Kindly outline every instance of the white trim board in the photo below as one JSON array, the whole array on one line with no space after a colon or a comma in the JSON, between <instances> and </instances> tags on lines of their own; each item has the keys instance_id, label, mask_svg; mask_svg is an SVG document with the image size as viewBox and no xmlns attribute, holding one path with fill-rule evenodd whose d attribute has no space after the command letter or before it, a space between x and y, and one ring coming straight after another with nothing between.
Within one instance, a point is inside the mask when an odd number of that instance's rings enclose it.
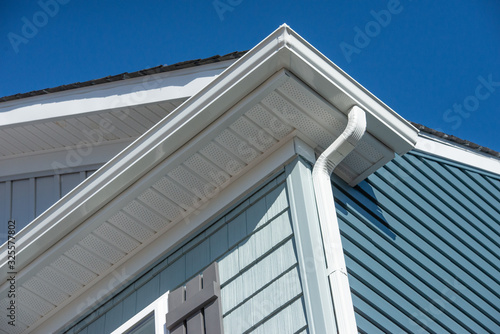
<instances>
[{"instance_id":1,"label":"white trim board","mask_svg":"<svg viewBox=\"0 0 500 334\"><path fill-rule=\"evenodd\" d=\"M401 154L411 149L417 136L417 130L373 96L312 47L287 26L283 25L222 73L208 85L159 122L132 144L122 151L96 173L72 191L66 198L38 217L21 232L18 248L18 262L20 267L33 260L36 255L46 250L47 245L51 245L127 188L164 159L171 156L185 143L207 128L207 124L213 123L227 111L246 104L256 96L256 91L273 89L273 78L277 76L286 77L286 69L290 69L293 73L302 73L298 77L306 80L305 84L324 93L324 98L335 106L340 104L341 112L347 112L346 105L357 104L366 108L368 119L368 130L384 145ZM64 225L54 230L54 223L64 221ZM2 265L0 274L4 274L4 265ZM36 247L29 247L36 241Z\"/></svg>"},{"instance_id":2,"label":"white trim board","mask_svg":"<svg viewBox=\"0 0 500 334\"><path fill-rule=\"evenodd\" d=\"M166 321L166 315L168 311L168 298L169 292L166 292L161 296L127 321L110 334L124 334L129 330L136 324L150 314L153 313L155 325L155 333L165 333L164 328Z\"/></svg>"},{"instance_id":3,"label":"white trim board","mask_svg":"<svg viewBox=\"0 0 500 334\"><path fill-rule=\"evenodd\" d=\"M368 131L383 146L401 155L414 147L417 135L417 130L328 60L287 26L283 25L203 88L125 149L60 201L19 232L17 260L19 269L19 283L33 275L46 263L82 238L84 234L75 237L75 233L88 232L99 223L96 217L105 218L121 205L149 187L150 176L157 172L163 161L173 168L206 143L202 139L213 139L216 135L264 97L293 75L341 114L347 113L350 107L355 104L365 109L368 115ZM171 244L178 243L186 233L180 233L184 229L197 227L192 224L183 224L173 220L167 228L159 228L156 237L167 234ZM261 158L274 154L272 159L280 159L283 146L273 147L272 152L266 152ZM148 245L148 251L163 252L167 243L159 244L160 250L155 251L153 242ZM260 169L260 158L249 164L248 169ZM213 203L224 200L223 191L213 198ZM112 265L113 270L128 260L128 256ZM93 281L81 289L81 293L94 288ZM305 128L304 136L314 135L314 131ZM99 272L100 277L109 274L110 269ZM242 175L234 179L236 184L246 177ZM5 275L6 267L2 262L1 275ZM2 247L2 256L5 262L5 247ZM236 196L232 196L226 200L230 203ZM287 141L279 139L280 146ZM222 208L222 204L209 207ZM54 309L46 315L57 313ZM255 181L245 187L251 188ZM66 307L59 312L65 313Z\"/></svg>"},{"instance_id":4,"label":"white trim board","mask_svg":"<svg viewBox=\"0 0 500 334\"><path fill-rule=\"evenodd\" d=\"M495 174L498 176L500 175L500 159L484 154L480 152L468 149L462 146L443 139L421 133L419 136L414 150L417 152L421 152L463 164L479 169Z\"/></svg>"},{"instance_id":5,"label":"white trim board","mask_svg":"<svg viewBox=\"0 0 500 334\"><path fill-rule=\"evenodd\" d=\"M5 127L11 127L42 120L68 117L80 114L131 106L189 97L195 94L212 81L235 60L231 60L212 64L204 65L114 82L54 93L5 102L0 104L0 130Z\"/></svg>"},{"instance_id":6,"label":"white trim board","mask_svg":"<svg viewBox=\"0 0 500 334\"><path fill-rule=\"evenodd\" d=\"M303 147L300 140L295 138L287 142L277 150L232 183L211 200L195 215L190 216L186 223L178 224L173 227L166 233L158 233L155 239L147 244L134 250L133 254L126 262L117 264L112 267L93 284L81 290L79 295L63 303L33 325L39 333L53 333L59 331L67 324L77 319L83 313L87 312L111 295L118 289L134 279L141 272L155 262L163 255L176 247L189 236L194 233L212 218L217 216L236 202L256 189L263 182L298 155L306 152L301 151ZM125 273L123 282L117 282L116 273Z\"/></svg>"}]
</instances>

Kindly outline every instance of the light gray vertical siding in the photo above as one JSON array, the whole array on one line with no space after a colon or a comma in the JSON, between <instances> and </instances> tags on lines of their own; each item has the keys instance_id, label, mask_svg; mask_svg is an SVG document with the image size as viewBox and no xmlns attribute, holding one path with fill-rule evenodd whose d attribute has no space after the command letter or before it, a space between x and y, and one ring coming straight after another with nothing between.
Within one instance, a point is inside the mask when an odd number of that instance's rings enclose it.
<instances>
[{"instance_id":1,"label":"light gray vertical siding","mask_svg":"<svg viewBox=\"0 0 500 334\"><path fill-rule=\"evenodd\" d=\"M62 197L68 193L74 188L81 182L86 178L84 177L82 178L80 172L75 172L77 173L69 173L60 175L60 189L61 197Z\"/></svg>"},{"instance_id":2,"label":"light gray vertical siding","mask_svg":"<svg viewBox=\"0 0 500 334\"><path fill-rule=\"evenodd\" d=\"M365 333L389 332L394 333L408 332L455 333L500 333L500 180L497 176L418 153L410 153L392 161L353 189L335 176L332 180L334 193L359 331Z\"/></svg>"},{"instance_id":3,"label":"light gray vertical siding","mask_svg":"<svg viewBox=\"0 0 500 334\"><path fill-rule=\"evenodd\" d=\"M81 171L69 173L53 174L30 175L13 179L0 180L0 244L7 240L7 222L11 219L16 221L16 232L20 231L24 227L58 200L65 195L95 171L97 167L93 166L88 168L82 167Z\"/></svg>"},{"instance_id":4,"label":"light gray vertical siding","mask_svg":"<svg viewBox=\"0 0 500 334\"><path fill-rule=\"evenodd\" d=\"M36 217L43 212L48 208L55 202L57 197L56 190L56 183L53 176L45 176L43 177L39 177L35 179L35 190L36 188L35 194L36 198L35 199L35 207L36 213L35 211Z\"/></svg>"},{"instance_id":5,"label":"light gray vertical siding","mask_svg":"<svg viewBox=\"0 0 500 334\"><path fill-rule=\"evenodd\" d=\"M34 192L35 190L30 179L21 179L19 180L15 180L11 182L12 199L11 210L11 215L12 219L15 219L18 224L16 224L17 230L19 230L23 227L30 221L34 218L34 206L32 205L33 201Z\"/></svg>"},{"instance_id":6,"label":"light gray vertical siding","mask_svg":"<svg viewBox=\"0 0 500 334\"><path fill-rule=\"evenodd\" d=\"M221 300L225 333L296 333L307 330L307 326L301 282L292 226L284 171L261 188L215 220L205 229L171 252L127 287L80 321L67 329L66 333L110 333L160 296L184 284L214 261L218 261L221 287Z\"/></svg>"}]
</instances>

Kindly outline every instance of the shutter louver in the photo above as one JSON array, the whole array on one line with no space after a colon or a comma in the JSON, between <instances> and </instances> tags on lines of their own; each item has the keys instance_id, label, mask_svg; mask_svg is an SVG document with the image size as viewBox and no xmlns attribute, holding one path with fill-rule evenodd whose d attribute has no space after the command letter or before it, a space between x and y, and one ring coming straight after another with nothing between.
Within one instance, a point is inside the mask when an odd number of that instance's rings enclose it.
<instances>
[{"instance_id":1,"label":"shutter louver","mask_svg":"<svg viewBox=\"0 0 500 334\"><path fill-rule=\"evenodd\" d=\"M173 334L223 334L221 306L220 303L220 285L218 271L218 266L215 261L202 274L195 277L184 286L182 286L170 293L168 299L168 307L169 311L166 316L166 328Z\"/></svg>"}]
</instances>

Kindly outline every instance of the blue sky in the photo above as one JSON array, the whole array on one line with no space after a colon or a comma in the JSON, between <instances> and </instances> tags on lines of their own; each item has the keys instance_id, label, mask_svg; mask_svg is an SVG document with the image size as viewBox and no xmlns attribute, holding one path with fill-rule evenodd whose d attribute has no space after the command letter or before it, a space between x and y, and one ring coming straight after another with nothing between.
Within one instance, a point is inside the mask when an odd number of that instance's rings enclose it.
<instances>
[{"instance_id":1,"label":"blue sky","mask_svg":"<svg viewBox=\"0 0 500 334\"><path fill-rule=\"evenodd\" d=\"M283 23L287 24L351 76L405 118L499 151L500 105L500 0L455 1L384 0L380 1L349 0L271 1L229 0L171 1L163 0L141 1L50 0L32 1L19 0L0 2L0 97L127 72L155 66L250 49Z\"/></svg>"}]
</instances>

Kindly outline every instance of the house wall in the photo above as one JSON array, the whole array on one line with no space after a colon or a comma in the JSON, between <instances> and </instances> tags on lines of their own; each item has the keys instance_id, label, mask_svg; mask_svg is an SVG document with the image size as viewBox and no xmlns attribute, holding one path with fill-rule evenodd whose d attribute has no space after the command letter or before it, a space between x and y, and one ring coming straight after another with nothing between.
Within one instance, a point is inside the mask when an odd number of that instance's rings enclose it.
<instances>
[{"instance_id":1,"label":"house wall","mask_svg":"<svg viewBox=\"0 0 500 334\"><path fill-rule=\"evenodd\" d=\"M389 332L394 333L409 332L500 333L500 180L498 176L419 153L409 153L392 161L352 189L335 176L332 180L334 193L358 328L360 332L367 333Z\"/></svg>"},{"instance_id":2,"label":"house wall","mask_svg":"<svg viewBox=\"0 0 500 334\"><path fill-rule=\"evenodd\" d=\"M100 166L93 165L91 166L82 166L69 172L54 174L56 173L33 173L13 178L6 177L0 178L0 222L0 244L7 240L7 222L10 220L16 220L16 233L23 228L35 218L88 177Z\"/></svg>"},{"instance_id":3,"label":"house wall","mask_svg":"<svg viewBox=\"0 0 500 334\"><path fill-rule=\"evenodd\" d=\"M108 333L114 330L164 293L184 284L214 261L218 261L221 286L221 298L225 333L239 333L247 331L254 333L273 333L282 332L299 333L307 330L306 315L287 191L284 170L259 189L207 225L206 229L191 238L169 253L127 287L77 323L67 327L67 333Z\"/></svg>"},{"instance_id":4,"label":"house wall","mask_svg":"<svg viewBox=\"0 0 500 334\"><path fill-rule=\"evenodd\" d=\"M500 332L500 288L499 284L500 260L500 176L417 152L411 152L392 161L354 188L334 176L332 182L358 328L361 333L443 332ZM219 263L222 292L222 303L226 333L254 332L263 333L311 331L312 325L307 323L306 316L311 291L311 280L304 286L304 277L311 274L302 264L306 262L299 251L305 243L296 244L300 229L311 230L310 221L315 219L314 195L297 184L311 184L310 164L299 162L296 167L289 165L269 182L207 225L208 227L169 253L130 285L76 323L67 326L68 333L106 333L116 328L164 293L184 284L215 260ZM309 209L313 211L301 217Z\"/></svg>"}]
</instances>

